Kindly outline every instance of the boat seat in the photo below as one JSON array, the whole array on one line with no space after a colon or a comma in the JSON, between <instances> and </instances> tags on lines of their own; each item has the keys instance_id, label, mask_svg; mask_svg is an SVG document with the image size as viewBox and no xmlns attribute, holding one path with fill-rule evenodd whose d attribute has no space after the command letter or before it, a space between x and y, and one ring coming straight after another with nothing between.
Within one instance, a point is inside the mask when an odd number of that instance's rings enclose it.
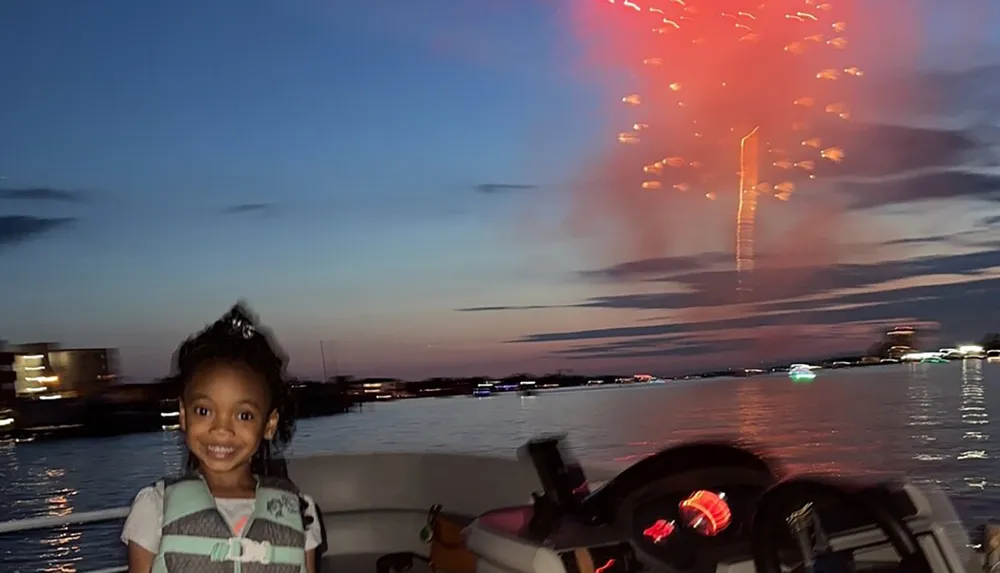
<instances>
[{"instance_id":1,"label":"boat seat","mask_svg":"<svg viewBox=\"0 0 1000 573\"><path fill-rule=\"evenodd\" d=\"M323 571L342 572L341 568L326 569L326 565L343 557L350 564L366 562L364 573L375 573L375 559L386 554L404 552L428 555L429 547L419 539L420 530L427 524L428 509L433 505L441 504L445 515L457 521L468 522L475 516L490 509L529 502L531 493L540 487L532 466L511 459L478 457L438 453L423 454L339 454L288 460L288 474L298 487L313 498L321 512L325 535L325 550L322 557ZM460 478L465 487L456 487L456 475Z\"/></svg>"},{"instance_id":2,"label":"boat seat","mask_svg":"<svg viewBox=\"0 0 1000 573\"><path fill-rule=\"evenodd\" d=\"M442 515L460 523L465 523L487 511L530 503L532 493L542 488L532 464L512 459L442 453L366 454L335 454L288 459L288 474L298 487L313 498L321 512L326 535L322 561L323 573L375 573L376 558L393 553L410 552L427 557L430 547L420 540L420 531L427 523L428 510L435 504L442 505ZM415 561L412 571L426 566ZM606 479L599 472L597 480Z\"/></svg>"},{"instance_id":3,"label":"boat seat","mask_svg":"<svg viewBox=\"0 0 1000 573\"><path fill-rule=\"evenodd\" d=\"M387 510L413 510L424 514L431 505L440 504L448 511L464 515L477 515L493 508L530 503L531 493L540 489L540 484L532 466L512 459L480 457L455 454L429 453L425 454L342 454L289 459L287 464L290 478L302 491L310 495L324 512L345 514ZM460 479L464 487L456 487L456 479Z\"/></svg>"}]
</instances>

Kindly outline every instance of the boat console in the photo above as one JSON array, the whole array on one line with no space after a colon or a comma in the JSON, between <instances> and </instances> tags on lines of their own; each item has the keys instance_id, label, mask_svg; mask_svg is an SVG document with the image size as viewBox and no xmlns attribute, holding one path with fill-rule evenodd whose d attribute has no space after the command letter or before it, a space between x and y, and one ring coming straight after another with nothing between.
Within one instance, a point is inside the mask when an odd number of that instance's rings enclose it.
<instances>
[{"instance_id":1,"label":"boat console","mask_svg":"<svg viewBox=\"0 0 1000 573\"><path fill-rule=\"evenodd\" d=\"M947 498L941 493L922 491L907 483L859 484L839 479L802 477L783 479L779 467L747 449L724 443L694 443L668 448L635 464L592 492L582 470L559 437L530 441L520 452L533 463L543 488L530 505L493 510L481 515L466 530L466 545L477 557L477 573L624 573L642 571L682 573L961 573L978 563L968 547L968 538Z\"/></svg>"}]
</instances>

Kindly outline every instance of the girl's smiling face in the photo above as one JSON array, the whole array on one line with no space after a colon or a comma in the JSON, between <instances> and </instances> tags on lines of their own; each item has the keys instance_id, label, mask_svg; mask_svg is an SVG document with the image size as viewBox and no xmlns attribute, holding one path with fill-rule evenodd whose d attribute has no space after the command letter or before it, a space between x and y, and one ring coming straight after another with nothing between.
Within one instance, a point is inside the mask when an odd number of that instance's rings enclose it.
<instances>
[{"instance_id":1,"label":"girl's smiling face","mask_svg":"<svg viewBox=\"0 0 1000 573\"><path fill-rule=\"evenodd\" d=\"M249 472L250 462L262 439L272 439L277 426L278 414L272 407L265 380L247 367L237 364L220 363L207 366L197 372L187 385L181 402L180 423L188 449L198 459L200 471L219 475L234 472Z\"/></svg>"}]
</instances>

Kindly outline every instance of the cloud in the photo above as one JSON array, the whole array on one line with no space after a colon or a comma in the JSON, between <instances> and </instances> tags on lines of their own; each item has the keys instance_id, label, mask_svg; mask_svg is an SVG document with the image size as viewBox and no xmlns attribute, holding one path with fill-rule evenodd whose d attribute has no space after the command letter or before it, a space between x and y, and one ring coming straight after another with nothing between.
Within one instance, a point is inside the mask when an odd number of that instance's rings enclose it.
<instances>
[{"instance_id":1,"label":"cloud","mask_svg":"<svg viewBox=\"0 0 1000 573\"><path fill-rule=\"evenodd\" d=\"M954 170L905 174L894 178L874 181L845 183L841 186L853 197L852 206L857 209L871 208L915 202L959 198L969 198L987 201L1000 201L1000 175L988 173Z\"/></svg>"},{"instance_id":2,"label":"cloud","mask_svg":"<svg viewBox=\"0 0 1000 573\"><path fill-rule=\"evenodd\" d=\"M983 218L979 223L981 226L990 227L1000 224L1000 215L996 215L992 216L988 216Z\"/></svg>"},{"instance_id":3,"label":"cloud","mask_svg":"<svg viewBox=\"0 0 1000 573\"><path fill-rule=\"evenodd\" d=\"M24 188L0 189L0 200L21 201L51 202L72 203L80 203L85 201L86 197L84 193L76 191L39 187L37 188Z\"/></svg>"},{"instance_id":4,"label":"cloud","mask_svg":"<svg viewBox=\"0 0 1000 573\"><path fill-rule=\"evenodd\" d=\"M919 170L956 167L972 162L981 163L992 158L991 148L993 143L985 140L971 129L952 129L881 124L854 124L846 127L842 137L848 140L848 155L841 165L821 164L830 175L852 177L881 177Z\"/></svg>"},{"instance_id":5,"label":"cloud","mask_svg":"<svg viewBox=\"0 0 1000 573\"><path fill-rule=\"evenodd\" d=\"M847 154L842 163L836 164L824 161L817 164L814 173L831 185L835 191L846 196L854 209L873 208L896 204L965 197L990 201L1000 200L1000 177L994 168L999 163L996 151L1000 143L1000 133L977 126L960 128L920 127L871 123L846 125L835 139L844 141ZM802 171L787 171L772 169L767 176L776 180L785 179L799 183L807 181L809 173Z\"/></svg>"},{"instance_id":6,"label":"cloud","mask_svg":"<svg viewBox=\"0 0 1000 573\"><path fill-rule=\"evenodd\" d=\"M948 243L956 242L957 235L952 234L946 235L932 235L920 237L910 237L890 240L881 243L886 246L903 245L922 245Z\"/></svg>"},{"instance_id":7,"label":"cloud","mask_svg":"<svg viewBox=\"0 0 1000 573\"><path fill-rule=\"evenodd\" d=\"M587 330L531 334L510 343L578 343L574 346L555 350L556 354L575 358L606 359L669 357L701 357L718 363L718 356L724 352L736 353L743 360L789 359L823 355L823 351L862 353L886 325L902 322L915 325L925 331L937 330L940 319L945 319L952 336L975 340L991 327L983 318L983 309L992 307L991 299L1000 285L1000 277L990 277L962 283L910 286L888 291L845 294L819 302L802 302L784 305L783 312L755 313L697 322L664 322Z\"/></svg>"},{"instance_id":8,"label":"cloud","mask_svg":"<svg viewBox=\"0 0 1000 573\"><path fill-rule=\"evenodd\" d=\"M458 312L489 312L513 310L533 310L557 308L560 306L550 305L525 305L523 306L487 306L473 307L454 309ZM566 306L575 306L573 305L563 305Z\"/></svg>"},{"instance_id":9,"label":"cloud","mask_svg":"<svg viewBox=\"0 0 1000 573\"><path fill-rule=\"evenodd\" d=\"M944 69L912 77L892 80L896 85L883 84L883 88L905 92L907 108L924 113L938 113L943 109L957 112L966 117L971 116L977 120L991 121L1000 109L1000 102L995 95L1000 87L1000 63L960 70L952 70Z\"/></svg>"},{"instance_id":10,"label":"cloud","mask_svg":"<svg viewBox=\"0 0 1000 573\"><path fill-rule=\"evenodd\" d=\"M985 269L1000 267L1000 250L992 249L954 255L934 255L902 260L861 263L782 265L784 258L758 253L756 260L758 267L750 277L742 278L750 293L745 294L744 303L753 304L757 312L803 310L818 305L817 300L848 290L873 288L884 284L935 275L963 275L971 277ZM597 270L583 272L584 276L650 285L659 285L658 292L603 296L565 305L498 305L456 309L463 312L488 312L553 308L585 308L642 311L656 310L671 311L731 307L735 301L734 293L738 275L730 264L732 255L723 253L706 253L689 257L674 257L635 261ZM877 301L881 294L874 292L866 303ZM810 302L799 303L800 298Z\"/></svg>"},{"instance_id":11,"label":"cloud","mask_svg":"<svg viewBox=\"0 0 1000 573\"><path fill-rule=\"evenodd\" d=\"M261 214L273 212L276 208L274 204L270 203L245 203L226 207L221 211L225 214L235 215L246 214Z\"/></svg>"},{"instance_id":12,"label":"cloud","mask_svg":"<svg viewBox=\"0 0 1000 573\"><path fill-rule=\"evenodd\" d=\"M493 194L536 189L538 185L524 184L511 184L489 183L483 183L475 186L474 188L476 192L487 194Z\"/></svg>"},{"instance_id":13,"label":"cloud","mask_svg":"<svg viewBox=\"0 0 1000 573\"><path fill-rule=\"evenodd\" d=\"M758 257L758 267L749 279L743 278L751 291L746 300L764 310L785 300L800 297L814 297L847 289L871 288L888 282L942 274L971 275L990 267L1000 267L1000 250L988 250L964 254L928 256L904 260L813 266L794 266L768 267L767 257ZM656 309L671 310L699 307L727 306L733 303L733 292L737 277L734 269L706 269L664 277L661 281L676 286L676 292L648 294L633 294L592 298L577 305L581 307L644 310Z\"/></svg>"},{"instance_id":14,"label":"cloud","mask_svg":"<svg viewBox=\"0 0 1000 573\"><path fill-rule=\"evenodd\" d=\"M704 253L699 255L664 257L626 262L602 269L582 272L582 277L603 280L619 281L652 275L664 275L700 269L717 264L730 263L733 259L733 255L725 253Z\"/></svg>"},{"instance_id":15,"label":"cloud","mask_svg":"<svg viewBox=\"0 0 1000 573\"><path fill-rule=\"evenodd\" d=\"M514 344L546 344L557 358L579 360L627 361L632 367L657 369L665 366L680 371L699 361L701 367L748 366L759 361L801 359L864 352L885 326L902 322L914 324L926 334L939 332L941 322L947 325L947 344L976 339L992 326L983 310L991 307L1000 286L1000 247L991 250L871 263L808 267L759 266L755 271L752 294L746 304L732 305L735 272L718 268L724 256L718 253L630 262L587 273L583 276L642 281L636 284L660 284L668 291L594 297L565 307L604 309L611 312L664 310L666 317L636 320L619 326L569 331L535 332L507 342ZM494 306L463 311L494 311L544 307Z\"/></svg>"},{"instance_id":16,"label":"cloud","mask_svg":"<svg viewBox=\"0 0 1000 573\"><path fill-rule=\"evenodd\" d=\"M76 221L72 218L43 218L28 216L0 216L0 247L13 245L24 242Z\"/></svg>"}]
</instances>

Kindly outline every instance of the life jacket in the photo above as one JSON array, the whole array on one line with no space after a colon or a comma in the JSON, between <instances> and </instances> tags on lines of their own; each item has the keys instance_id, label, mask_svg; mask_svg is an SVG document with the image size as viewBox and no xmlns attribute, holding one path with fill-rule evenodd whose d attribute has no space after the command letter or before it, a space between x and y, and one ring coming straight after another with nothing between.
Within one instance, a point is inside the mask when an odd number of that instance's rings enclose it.
<instances>
[{"instance_id":1,"label":"life jacket","mask_svg":"<svg viewBox=\"0 0 1000 573\"><path fill-rule=\"evenodd\" d=\"M241 534L237 536L217 508L215 499L201 476L193 474L164 484L163 519L160 545L150 573L305 573L305 534L298 491L290 481L279 478L258 477L254 509Z\"/></svg>"}]
</instances>

